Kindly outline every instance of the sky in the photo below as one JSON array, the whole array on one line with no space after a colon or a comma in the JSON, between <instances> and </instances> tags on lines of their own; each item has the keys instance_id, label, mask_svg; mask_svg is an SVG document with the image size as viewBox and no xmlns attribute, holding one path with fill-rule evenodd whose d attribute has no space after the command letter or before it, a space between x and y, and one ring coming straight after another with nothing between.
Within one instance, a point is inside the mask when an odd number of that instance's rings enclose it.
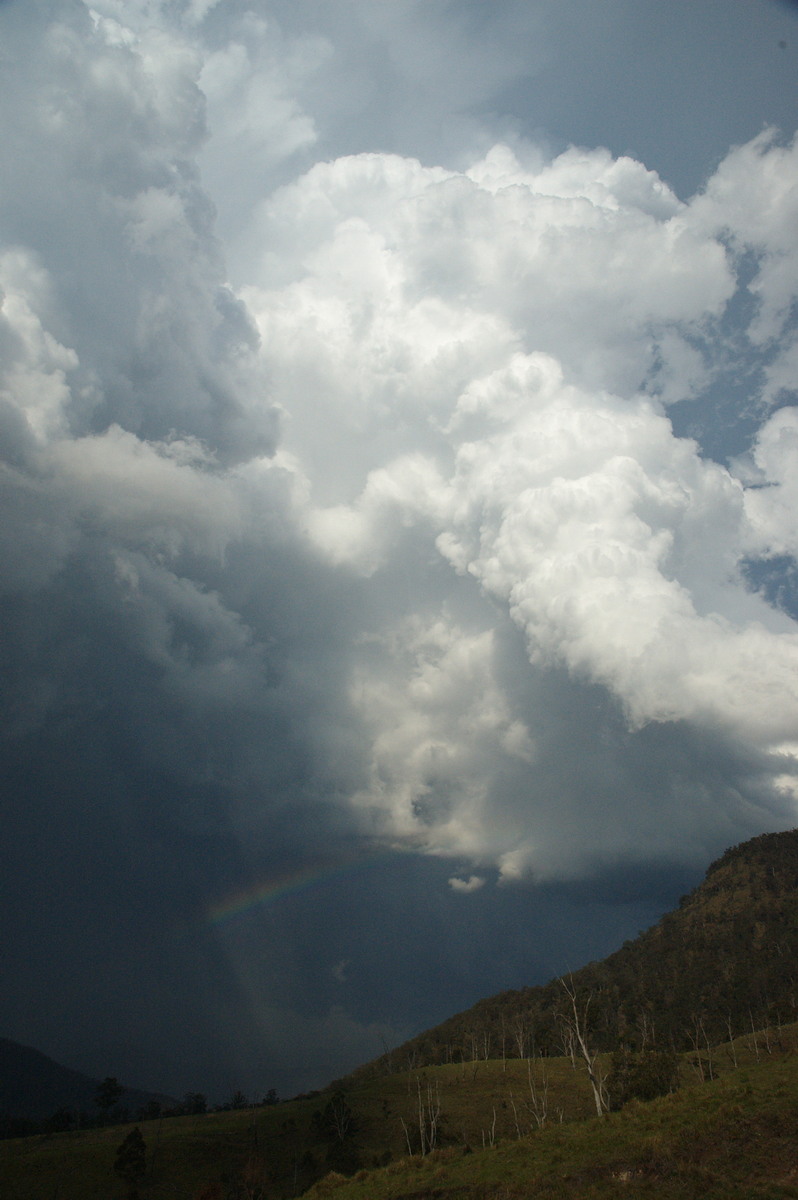
<instances>
[{"instance_id":1,"label":"sky","mask_svg":"<svg viewBox=\"0 0 798 1200\"><path fill-rule=\"evenodd\" d=\"M491 993L538 983L607 954L672 908L725 848L760 833L795 827L798 796L798 8L775 0L102 0L3 0L0 4L0 617L3 865L0 1032L92 1075L174 1095L291 1094L320 1085Z\"/></svg>"}]
</instances>

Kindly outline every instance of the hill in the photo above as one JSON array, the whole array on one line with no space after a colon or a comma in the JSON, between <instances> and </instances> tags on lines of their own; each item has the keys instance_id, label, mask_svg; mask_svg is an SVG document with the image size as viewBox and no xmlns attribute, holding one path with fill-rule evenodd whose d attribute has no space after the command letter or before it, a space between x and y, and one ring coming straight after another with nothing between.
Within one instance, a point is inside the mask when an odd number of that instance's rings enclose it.
<instances>
[{"instance_id":1,"label":"hill","mask_svg":"<svg viewBox=\"0 0 798 1200\"><path fill-rule=\"evenodd\" d=\"M588 1005L592 1045L606 1052L623 1043L633 1050L652 1045L677 1050L694 1050L753 1029L797 1020L798 1011L798 830L760 836L730 849L709 867L703 884L683 898L678 909L601 962L591 963L569 976L582 1010ZM546 985L503 992L480 1002L362 1068L354 1075L494 1057L525 1057L532 1053L555 1055L566 1052L562 1017L570 1004L559 979Z\"/></svg>"},{"instance_id":2,"label":"hill","mask_svg":"<svg viewBox=\"0 0 798 1200\"><path fill-rule=\"evenodd\" d=\"M79 1072L64 1067L37 1050L0 1037L0 1127L16 1122L41 1122L60 1112L98 1114L95 1099L99 1082ZM176 1103L171 1098L134 1089L123 1089L117 1103L117 1108L133 1114L153 1102L161 1106Z\"/></svg>"},{"instance_id":3,"label":"hill","mask_svg":"<svg viewBox=\"0 0 798 1200\"><path fill-rule=\"evenodd\" d=\"M692 1084L650 1103L631 1105L619 1113L574 1123L551 1125L529 1136L503 1141L469 1154L463 1147L447 1147L423 1157L406 1158L378 1171L361 1170L350 1179L332 1173L309 1190L306 1200L529 1200L615 1200L620 1196L666 1200L792 1200L798 1199L798 1167L795 1156L795 1113L798 1106L798 1057L794 1055L733 1071L716 1081Z\"/></svg>"},{"instance_id":4,"label":"hill","mask_svg":"<svg viewBox=\"0 0 798 1200\"><path fill-rule=\"evenodd\" d=\"M532 1065L533 1081L547 1092L548 1114L541 1124L534 1115L527 1063L510 1060L443 1066L363 1080L344 1093L328 1092L268 1107L141 1122L147 1172L137 1183L138 1200L286 1200L309 1192L313 1200L330 1195L337 1200L433 1200L513 1200L531 1196L545 1200L600 1200L621 1194L665 1200L785 1200L798 1197L794 1134L798 1095L798 1026L775 1032L761 1032L715 1050L714 1080L701 1081L689 1054L680 1061L680 1090L645 1104L634 1101L618 1112L595 1119L585 1072L563 1057ZM132 1126L83 1130L0 1142L0 1174L3 1200L121 1200L130 1195L130 1185L114 1171L117 1152ZM430 1099L437 1114L436 1144L422 1156L419 1143L419 1100L429 1114Z\"/></svg>"},{"instance_id":5,"label":"hill","mask_svg":"<svg viewBox=\"0 0 798 1200\"><path fill-rule=\"evenodd\" d=\"M527 1196L600 1200L620 1193L669 1200L773 1200L798 1196L798 1168L794 1155L795 1113L798 1109L798 1022L794 970L798 948L798 831L756 838L726 852L676 910L602 962L589 964L562 981L493 996L320 1092L275 1106L140 1122L144 1143L137 1189L141 1200L283 1200L303 1194L320 1199L511 1200ZM0 1143L0 1174L8 1200L110 1200L132 1193L114 1167L130 1126L72 1131ZM591 1070L599 1082L608 1110L598 1117ZM575 1047L573 1014L590 1050L586 1057Z\"/></svg>"}]
</instances>

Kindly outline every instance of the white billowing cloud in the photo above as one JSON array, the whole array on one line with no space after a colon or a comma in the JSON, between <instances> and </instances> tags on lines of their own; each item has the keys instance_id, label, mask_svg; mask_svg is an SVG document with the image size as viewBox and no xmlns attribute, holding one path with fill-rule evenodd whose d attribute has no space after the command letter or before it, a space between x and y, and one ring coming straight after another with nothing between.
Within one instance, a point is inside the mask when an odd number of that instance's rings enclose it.
<instances>
[{"instance_id":1,"label":"white billowing cloud","mask_svg":"<svg viewBox=\"0 0 798 1200\"><path fill-rule=\"evenodd\" d=\"M783 339L786 343L785 347L777 352L773 359L767 366L765 372L765 384L762 390L762 398L766 403L771 404L781 402L783 396L795 395L798 390L798 338L794 338L790 344L789 339Z\"/></svg>"},{"instance_id":2,"label":"white billowing cloud","mask_svg":"<svg viewBox=\"0 0 798 1200\"><path fill-rule=\"evenodd\" d=\"M103 435L63 441L52 447L46 459L46 467L56 472L62 493L80 514L81 519L110 536L119 544L145 545L152 553L173 558L186 549L211 557L222 558L228 542L243 533L242 505L229 483L212 470L215 465L207 450L194 439L174 439L163 443L145 442L113 425Z\"/></svg>"},{"instance_id":3,"label":"white billowing cloud","mask_svg":"<svg viewBox=\"0 0 798 1200\"><path fill-rule=\"evenodd\" d=\"M485 880L482 876L472 875L467 879L456 877L450 878L449 884L454 891L463 894L471 893L478 890L484 886Z\"/></svg>"},{"instance_id":4,"label":"white billowing cloud","mask_svg":"<svg viewBox=\"0 0 798 1200\"><path fill-rule=\"evenodd\" d=\"M351 697L371 731L371 775L366 788L353 799L379 832L387 831L429 851L490 860L509 836L517 836L517 830L491 826L489 816L496 773L508 757L526 766L534 760L534 745L528 730L512 712L496 675L493 632L468 632L445 611L426 621L414 616L383 641L366 647L368 653L353 680Z\"/></svg>"},{"instance_id":5,"label":"white billowing cloud","mask_svg":"<svg viewBox=\"0 0 798 1200\"><path fill-rule=\"evenodd\" d=\"M321 509L312 509L307 516L307 528L313 542L326 558L337 565L344 563L357 566L364 574L369 575L385 562L391 543L401 531L427 515L444 501L445 490L430 459L422 455L407 455L393 463L390 468L379 468L370 473L362 494L353 506L342 505Z\"/></svg>"},{"instance_id":6,"label":"white billowing cloud","mask_svg":"<svg viewBox=\"0 0 798 1200\"><path fill-rule=\"evenodd\" d=\"M753 455L768 489L750 489L686 438L676 438L662 406L696 396L711 378L711 333L737 288L735 256L745 245L766 260L782 247L794 157L759 141L731 156L702 196L685 206L642 165L601 152L570 151L548 164L524 165L504 146L463 172L422 167L414 161L373 154L318 165L263 207L261 280L244 293L268 350L275 395L286 411L285 437L303 474L308 502L301 517L314 545L332 562L374 577L410 537L434 546L459 575L473 578L523 630L534 670L566 668L574 677L600 684L618 699L632 727L686 721L769 753L788 740L798 721L798 630L792 620L746 589L740 563L750 553L792 552L788 456L792 421L786 414L762 431ZM507 880L539 867L540 846L525 835L542 817L496 783L513 745L514 712L488 667L488 641L448 632L433 644L402 628L403 670L383 663L370 679L357 673L355 691L372 727L372 778L357 802L387 815L394 832L431 850L495 862ZM735 173L744 154L766 159L765 174L779 175L783 202L766 229L745 220L759 193L737 211L722 204L724 171ZM442 682L462 669L451 646L483 648L451 693ZM491 697L492 719L475 735L469 696ZM431 666L444 701L417 687ZM786 295L764 271L761 295ZM525 757L532 788L535 754ZM723 240L735 221L740 239Z\"/></svg>"},{"instance_id":7,"label":"white billowing cloud","mask_svg":"<svg viewBox=\"0 0 798 1200\"><path fill-rule=\"evenodd\" d=\"M243 290L268 352L272 393L285 410L288 443L299 450L316 499L327 507L310 518L311 531L336 561L360 554L364 570L372 570L386 541L386 492L404 488L412 508L429 508L434 484L423 454L452 454L447 429L463 392L526 346L559 353L571 376L636 389L651 370L658 372L655 390L673 400L698 385L706 373L698 353L671 326L678 315L688 322L718 311L734 286L722 246L687 233L679 204L653 174L627 159L616 165L606 153L566 155L537 174L523 168L504 147L464 174L424 167L411 160L373 154L317 165L296 184L281 191L263 208L261 278L270 283ZM391 466L389 484L385 466L404 449L406 464Z\"/></svg>"},{"instance_id":8,"label":"white billowing cloud","mask_svg":"<svg viewBox=\"0 0 798 1200\"><path fill-rule=\"evenodd\" d=\"M111 15L93 14L78 2L59 5L52 20L43 5L16 29L8 87L9 134L0 150L0 166L8 183L0 200L0 219L7 244L50 279L46 311L31 309L54 339L77 355L70 403L61 405L62 418L73 433L96 432L113 422L145 438L165 439L173 432L203 438L228 460L257 445L262 452L274 448L275 418L255 351L257 336L245 311L226 285L221 251L213 231L213 206L200 185L196 160L206 135L205 101L197 82L202 60L197 46L151 14L131 10L129 25Z\"/></svg>"},{"instance_id":9,"label":"white billowing cloud","mask_svg":"<svg viewBox=\"0 0 798 1200\"><path fill-rule=\"evenodd\" d=\"M732 150L709 181L705 190L692 204L691 224L710 233L724 235L739 249L755 249L758 257L757 270L748 288L757 300L757 310L748 328L748 336L757 344L771 342L782 333L794 300L798 257L795 234L798 223L798 198L795 187L795 176L798 169L798 138L785 145L777 144L774 130L767 130L750 142Z\"/></svg>"},{"instance_id":10,"label":"white billowing cloud","mask_svg":"<svg viewBox=\"0 0 798 1200\"><path fill-rule=\"evenodd\" d=\"M764 555L787 555L798 558L798 528L795 523L798 510L798 408L786 407L775 412L759 431L752 452L753 461L759 473L754 481L760 485L748 489L746 496L746 510L752 530L752 552Z\"/></svg>"},{"instance_id":11,"label":"white billowing cloud","mask_svg":"<svg viewBox=\"0 0 798 1200\"><path fill-rule=\"evenodd\" d=\"M296 184L280 192L264 209L262 278L290 285L245 293L270 344L276 390L318 386L297 373L300 364L323 354L319 370L342 378L342 417L362 421L364 404L373 420L380 414L395 423L414 414L444 421L462 387L506 356L509 347L547 351L564 362L571 378L629 393L674 343L671 324L697 322L721 311L735 287L724 249L715 239L693 233L676 198L652 174L630 160L613 161L605 152L566 154L540 170L526 169L502 146L464 173L422 167L413 161L372 154L317 165ZM657 331L668 337L658 348Z\"/></svg>"},{"instance_id":12,"label":"white billowing cloud","mask_svg":"<svg viewBox=\"0 0 798 1200\"><path fill-rule=\"evenodd\" d=\"M309 150L317 140L316 124L297 99L297 92L331 54L330 44L322 36L286 36L275 18L246 9L227 24L224 36L205 54L198 80L207 104L208 138L199 157L204 184L219 200L221 226L232 256L248 254L249 217L270 185L273 169L299 152Z\"/></svg>"},{"instance_id":13,"label":"white billowing cloud","mask_svg":"<svg viewBox=\"0 0 798 1200\"><path fill-rule=\"evenodd\" d=\"M61 344L43 324L41 314L51 302L50 280L46 272L24 248L10 248L0 255L0 397L8 418L15 418L18 430L23 427L34 443L43 444L64 429L64 409L71 398L66 376L78 367L78 359L74 350Z\"/></svg>"},{"instance_id":14,"label":"white billowing cloud","mask_svg":"<svg viewBox=\"0 0 798 1200\"><path fill-rule=\"evenodd\" d=\"M760 604L748 601L748 619L741 622L741 585L734 572L742 549L743 493L723 468L700 459L693 444L673 437L668 422L645 401L623 403L607 395L591 395L553 383L554 365L548 362L549 380L540 387L535 362L528 371L524 409L487 438L461 444L455 465L452 527L444 532L438 545L457 568L474 574L488 591L502 598L527 635L532 657L560 661L609 687L622 699L633 722L682 719L729 721L734 728L779 742L798 719L798 635ZM486 394L504 396L508 388L500 378ZM466 413L474 409L474 396L466 395Z\"/></svg>"}]
</instances>

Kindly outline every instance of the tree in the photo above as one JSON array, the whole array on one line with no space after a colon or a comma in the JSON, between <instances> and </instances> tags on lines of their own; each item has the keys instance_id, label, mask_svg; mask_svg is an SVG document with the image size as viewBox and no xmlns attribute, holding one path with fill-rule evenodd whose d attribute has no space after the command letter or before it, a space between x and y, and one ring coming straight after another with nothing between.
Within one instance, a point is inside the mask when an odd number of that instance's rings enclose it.
<instances>
[{"instance_id":1,"label":"tree","mask_svg":"<svg viewBox=\"0 0 798 1200\"><path fill-rule=\"evenodd\" d=\"M434 1150L438 1143L441 1107L440 1102L439 1088L437 1083L434 1092L431 1083L426 1083L426 1094L422 1087L421 1080L417 1077L417 1094L418 1098L417 1111L420 1153L422 1157ZM408 1155L413 1153L410 1134L409 1130L403 1118L400 1118L408 1148Z\"/></svg>"},{"instance_id":2,"label":"tree","mask_svg":"<svg viewBox=\"0 0 798 1200\"><path fill-rule=\"evenodd\" d=\"M618 1049L613 1053L611 1069L606 1082L612 1109L617 1111L632 1099L648 1101L675 1090L678 1085L679 1068L677 1055L672 1051L662 1051L651 1048L635 1053L625 1049Z\"/></svg>"},{"instance_id":3,"label":"tree","mask_svg":"<svg viewBox=\"0 0 798 1200\"><path fill-rule=\"evenodd\" d=\"M48 1118L45 1123L45 1129L49 1132L64 1132L72 1128L74 1123L74 1117L72 1112L66 1107L61 1107Z\"/></svg>"},{"instance_id":4,"label":"tree","mask_svg":"<svg viewBox=\"0 0 798 1200\"><path fill-rule=\"evenodd\" d=\"M564 977L559 980L569 1000L568 1009L561 1016L563 1027L573 1040L574 1052L579 1054L584 1061L594 1098L597 1114L602 1117L609 1107L604 1077L597 1064L597 1052L591 1050L588 1043L588 1013L593 997L592 991L588 996L581 1009L577 999L577 993L571 977L567 983Z\"/></svg>"},{"instance_id":5,"label":"tree","mask_svg":"<svg viewBox=\"0 0 798 1200\"><path fill-rule=\"evenodd\" d=\"M270 1191L270 1175L264 1160L257 1156L252 1156L246 1163L241 1173L240 1194L243 1200L265 1200Z\"/></svg>"},{"instance_id":6,"label":"tree","mask_svg":"<svg viewBox=\"0 0 798 1200\"><path fill-rule=\"evenodd\" d=\"M108 1120L111 1111L123 1094L124 1090L116 1077L106 1077L97 1087L95 1091L95 1103L101 1111L104 1120Z\"/></svg>"},{"instance_id":7,"label":"tree","mask_svg":"<svg viewBox=\"0 0 798 1200\"><path fill-rule=\"evenodd\" d=\"M184 1097L183 1108L186 1113L190 1115L198 1115L207 1112L207 1097L201 1093L186 1093Z\"/></svg>"},{"instance_id":8,"label":"tree","mask_svg":"<svg viewBox=\"0 0 798 1200\"><path fill-rule=\"evenodd\" d=\"M139 1128L135 1127L117 1148L114 1166L115 1172L130 1184L129 1200L134 1200L138 1196L136 1185L139 1180L143 1178L146 1172L146 1149L144 1140Z\"/></svg>"},{"instance_id":9,"label":"tree","mask_svg":"<svg viewBox=\"0 0 798 1200\"><path fill-rule=\"evenodd\" d=\"M322 1112L318 1110L313 1114L312 1127L315 1133L325 1138L329 1143L326 1158L329 1169L346 1174L351 1174L358 1169L360 1164L354 1136L357 1131L357 1122L343 1092L339 1090L335 1092Z\"/></svg>"},{"instance_id":10,"label":"tree","mask_svg":"<svg viewBox=\"0 0 798 1200\"><path fill-rule=\"evenodd\" d=\"M544 1060L540 1057L539 1064L541 1077L539 1082L535 1078L532 1068L532 1058L527 1058L527 1066L528 1082L530 1097L527 1107L535 1120L538 1129L542 1129L546 1124L548 1117L548 1072Z\"/></svg>"},{"instance_id":11,"label":"tree","mask_svg":"<svg viewBox=\"0 0 798 1200\"><path fill-rule=\"evenodd\" d=\"M325 1107L322 1119L325 1127L331 1137L338 1141L343 1142L354 1134L356 1124L354 1115L342 1091L336 1091Z\"/></svg>"}]
</instances>

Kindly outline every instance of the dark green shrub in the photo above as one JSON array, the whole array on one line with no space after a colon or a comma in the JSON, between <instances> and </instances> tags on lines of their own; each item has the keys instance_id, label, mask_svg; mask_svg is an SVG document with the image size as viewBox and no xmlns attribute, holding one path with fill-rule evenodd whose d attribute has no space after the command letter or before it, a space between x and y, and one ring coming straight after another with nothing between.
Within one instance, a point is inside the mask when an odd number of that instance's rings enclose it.
<instances>
[{"instance_id":1,"label":"dark green shrub","mask_svg":"<svg viewBox=\"0 0 798 1200\"><path fill-rule=\"evenodd\" d=\"M622 1048L613 1054L610 1073L606 1081L611 1110L617 1111L632 1099L647 1101L675 1090L678 1085L678 1060L675 1053L668 1051L648 1050L641 1053L633 1053Z\"/></svg>"}]
</instances>

